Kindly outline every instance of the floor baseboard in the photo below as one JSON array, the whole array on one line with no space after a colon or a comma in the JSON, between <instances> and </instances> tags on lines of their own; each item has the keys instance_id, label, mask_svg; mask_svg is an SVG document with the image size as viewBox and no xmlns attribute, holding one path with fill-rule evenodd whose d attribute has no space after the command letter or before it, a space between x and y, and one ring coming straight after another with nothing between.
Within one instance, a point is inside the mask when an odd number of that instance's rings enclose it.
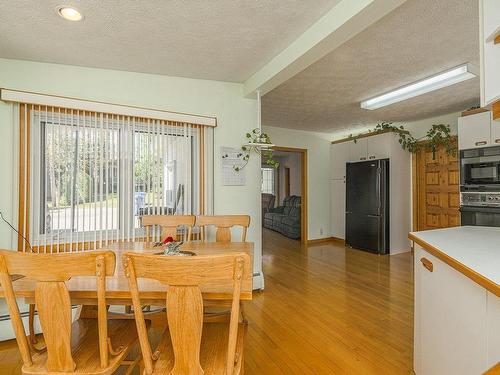
<instances>
[{"instance_id":1,"label":"floor baseboard","mask_svg":"<svg viewBox=\"0 0 500 375\"><path fill-rule=\"evenodd\" d=\"M344 239L339 238L335 237L326 237L328 238L324 238L309 240L307 241L307 245L313 245L331 242L335 242L343 245L345 243Z\"/></svg>"}]
</instances>

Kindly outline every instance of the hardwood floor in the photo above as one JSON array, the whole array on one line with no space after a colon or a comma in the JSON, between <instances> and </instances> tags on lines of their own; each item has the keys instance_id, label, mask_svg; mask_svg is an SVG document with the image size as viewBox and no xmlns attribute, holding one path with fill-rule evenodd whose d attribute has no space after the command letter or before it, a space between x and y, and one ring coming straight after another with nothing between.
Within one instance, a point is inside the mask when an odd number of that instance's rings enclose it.
<instances>
[{"instance_id":1,"label":"hardwood floor","mask_svg":"<svg viewBox=\"0 0 500 375\"><path fill-rule=\"evenodd\" d=\"M245 307L250 325L246 349L246 370L250 374L410 374L412 366L413 338L413 270L411 253L391 256L379 256L351 249L332 243L322 244L301 248L298 241L289 240L271 231L264 231L263 253L263 263L265 279L265 291L256 295Z\"/></svg>"},{"instance_id":2,"label":"hardwood floor","mask_svg":"<svg viewBox=\"0 0 500 375\"><path fill-rule=\"evenodd\" d=\"M255 293L253 301L245 304L245 312L249 321L249 327L245 352L245 364L246 374L256 375L273 374L378 374L410 374L412 366L413 336L413 278L412 255L408 253L391 256L377 256L331 243L302 247L298 241L290 240L276 233L264 230L263 249L263 263L265 279L265 291ZM0 343L0 374L20 374L19 356L14 342Z\"/></svg>"}]
</instances>

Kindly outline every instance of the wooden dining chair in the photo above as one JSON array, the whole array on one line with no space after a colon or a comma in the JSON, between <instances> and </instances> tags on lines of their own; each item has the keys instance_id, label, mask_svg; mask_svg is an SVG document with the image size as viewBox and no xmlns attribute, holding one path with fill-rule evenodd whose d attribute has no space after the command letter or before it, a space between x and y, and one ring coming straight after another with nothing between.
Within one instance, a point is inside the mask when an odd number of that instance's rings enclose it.
<instances>
[{"instance_id":1,"label":"wooden dining chair","mask_svg":"<svg viewBox=\"0 0 500 375\"><path fill-rule=\"evenodd\" d=\"M242 233L241 242L246 242L247 232L250 222L250 216L246 215L216 215L212 216L196 216L196 224L200 229L200 236L202 241L206 241L206 227L213 226L216 228L216 242L231 242L232 237L231 234L231 227L238 226L242 227Z\"/></svg>"},{"instance_id":2,"label":"wooden dining chair","mask_svg":"<svg viewBox=\"0 0 500 375\"><path fill-rule=\"evenodd\" d=\"M497 364L485 372L483 375L500 375L500 363L497 363Z\"/></svg>"},{"instance_id":3,"label":"wooden dining chair","mask_svg":"<svg viewBox=\"0 0 500 375\"><path fill-rule=\"evenodd\" d=\"M143 358L144 374L171 374L182 375L223 374L234 375L243 373L243 346L247 323L239 321L239 306L242 280L248 276L250 257L245 253L197 256L190 257L164 256L136 253L126 253L123 259L125 273L128 278L133 302L139 339ZM156 350L152 350L148 337L140 300L137 279L148 278L156 280L168 286L166 301L168 324ZM229 323L203 323L203 302L200 286L217 287L232 293L232 305Z\"/></svg>"},{"instance_id":4,"label":"wooden dining chair","mask_svg":"<svg viewBox=\"0 0 500 375\"><path fill-rule=\"evenodd\" d=\"M175 240L182 240L185 242L190 242L192 238L192 229L195 224L196 217L192 215L145 215L141 217L141 224L146 230L146 242L155 241L160 241L170 236ZM179 238L178 233L179 226L187 228L187 232L183 234L182 238ZM160 229L158 234L157 229Z\"/></svg>"},{"instance_id":5,"label":"wooden dining chair","mask_svg":"<svg viewBox=\"0 0 500 375\"><path fill-rule=\"evenodd\" d=\"M112 374L120 365L128 365L127 373L131 372L139 360L127 361L126 357L138 340L137 332L134 320L107 320L107 309L105 297L106 276L114 275L115 265L115 256L113 252L95 251L77 253L39 254L0 250L0 283L3 289L23 364L22 373L27 375L42 374ZM35 300L43 336L44 348L35 347L31 341L27 339L16 298L11 277L17 273L35 281ZM98 306L98 319L78 319L72 323L71 301L66 281L75 276L95 276Z\"/></svg>"}]
</instances>

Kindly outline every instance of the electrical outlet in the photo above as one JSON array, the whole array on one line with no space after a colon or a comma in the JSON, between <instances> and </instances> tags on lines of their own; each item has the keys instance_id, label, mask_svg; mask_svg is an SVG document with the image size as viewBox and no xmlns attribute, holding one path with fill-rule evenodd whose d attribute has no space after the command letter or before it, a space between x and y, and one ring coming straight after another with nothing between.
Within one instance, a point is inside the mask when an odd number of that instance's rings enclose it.
<instances>
[{"instance_id":1,"label":"electrical outlet","mask_svg":"<svg viewBox=\"0 0 500 375\"><path fill-rule=\"evenodd\" d=\"M320 235L323 235L323 228L320 228Z\"/></svg>"}]
</instances>

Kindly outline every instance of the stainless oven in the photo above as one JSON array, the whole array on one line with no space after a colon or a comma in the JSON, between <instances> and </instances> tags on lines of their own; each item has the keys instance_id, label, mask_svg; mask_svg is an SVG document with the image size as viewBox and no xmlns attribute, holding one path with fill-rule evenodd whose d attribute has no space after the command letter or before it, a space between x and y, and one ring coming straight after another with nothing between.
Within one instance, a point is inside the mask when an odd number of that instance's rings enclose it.
<instances>
[{"instance_id":1,"label":"stainless oven","mask_svg":"<svg viewBox=\"0 0 500 375\"><path fill-rule=\"evenodd\" d=\"M461 169L460 173L461 191L473 190L492 191L500 190L500 147L490 147L486 148L463 150L460 153L460 161Z\"/></svg>"},{"instance_id":2,"label":"stainless oven","mask_svg":"<svg viewBox=\"0 0 500 375\"><path fill-rule=\"evenodd\" d=\"M461 192L461 205L460 209L461 213L461 225L483 226L500 227L500 192Z\"/></svg>"}]
</instances>

